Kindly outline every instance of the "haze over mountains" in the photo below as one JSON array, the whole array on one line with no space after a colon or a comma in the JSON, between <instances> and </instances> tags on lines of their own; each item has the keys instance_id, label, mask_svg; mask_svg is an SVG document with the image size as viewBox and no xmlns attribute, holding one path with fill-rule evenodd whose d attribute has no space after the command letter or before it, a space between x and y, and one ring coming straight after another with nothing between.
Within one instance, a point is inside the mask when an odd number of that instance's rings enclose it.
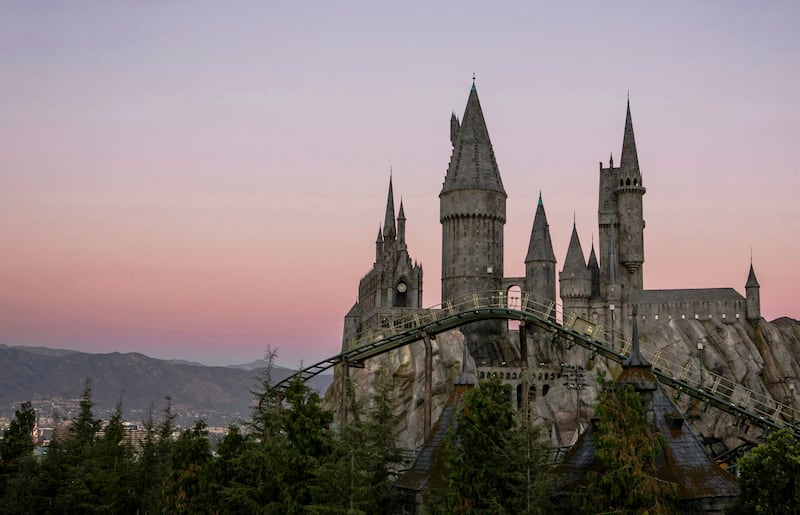
<instances>
[{"instance_id":1,"label":"haze over mountains","mask_svg":"<svg viewBox=\"0 0 800 515\"><path fill-rule=\"evenodd\" d=\"M186 426L201 418L211 425L223 426L235 421L249 418L254 396L252 392L258 385L266 363L262 359L252 363L230 366L210 366L184 361L155 359L139 353L122 353L94 354L42 347L12 347L0 344L0 416L13 416L14 411L23 401L32 401L39 416L59 416L67 419L73 416L87 379L91 380L95 416L106 419L121 399L126 420L137 422L144 420L151 409L156 420L160 419L166 402L166 397L170 397L179 424ZM309 382L314 389L323 393L332 380L332 376L322 375ZM291 374L293 370L277 366L272 371L273 381L279 381Z\"/></svg>"}]
</instances>

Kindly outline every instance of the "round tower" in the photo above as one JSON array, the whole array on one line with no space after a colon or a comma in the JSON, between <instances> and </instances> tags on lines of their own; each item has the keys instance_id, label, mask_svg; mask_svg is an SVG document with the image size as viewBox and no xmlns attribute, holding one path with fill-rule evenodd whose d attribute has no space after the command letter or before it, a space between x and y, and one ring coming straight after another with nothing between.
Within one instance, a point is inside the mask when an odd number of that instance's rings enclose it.
<instances>
[{"instance_id":1,"label":"round tower","mask_svg":"<svg viewBox=\"0 0 800 515\"><path fill-rule=\"evenodd\" d=\"M576 227L573 225L572 235L564 263L564 267L559 276L560 292L565 316L573 311L580 316L589 318L589 301L592 291L592 278L591 271L587 268Z\"/></svg>"},{"instance_id":2,"label":"round tower","mask_svg":"<svg viewBox=\"0 0 800 515\"><path fill-rule=\"evenodd\" d=\"M503 268L503 233L506 216L506 194L504 190L474 83L473 83L461 123L451 118L451 128L452 156L440 195L440 221L442 225L442 302L478 292L498 291L502 288Z\"/></svg>"},{"instance_id":3,"label":"round tower","mask_svg":"<svg viewBox=\"0 0 800 515\"><path fill-rule=\"evenodd\" d=\"M626 294L634 293L643 289L643 274L642 267L644 260L644 253L643 232L645 225L643 214L643 196L646 190L642 184L642 177L639 167L630 109L630 103L628 102L622 152L618 172L615 178L617 182L615 190L618 219L618 254L620 266L624 268L621 278Z\"/></svg>"},{"instance_id":4,"label":"round tower","mask_svg":"<svg viewBox=\"0 0 800 515\"><path fill-rule=\"evenodd\" d=\"M553 251L548 222L540 193L529 242L529 246L525 261L525 268L526 272L525 283L526 290L535 296L534 302L555 303L556 298L555 275L556 259ZM553 321L555 318L555 309L552 314Z\"/></svg>"},{"instance_id":5,"label":"round tower","mask_svg":"<svg viewBox=\"0 0 800 515\"><path fill-rule=\"evenodd\" d=\"M748 278L745 286L746 294L746 319L755 327L761 318L760 307L760 286L758 282L751 261Z\"/></svg>"}]
</instances>

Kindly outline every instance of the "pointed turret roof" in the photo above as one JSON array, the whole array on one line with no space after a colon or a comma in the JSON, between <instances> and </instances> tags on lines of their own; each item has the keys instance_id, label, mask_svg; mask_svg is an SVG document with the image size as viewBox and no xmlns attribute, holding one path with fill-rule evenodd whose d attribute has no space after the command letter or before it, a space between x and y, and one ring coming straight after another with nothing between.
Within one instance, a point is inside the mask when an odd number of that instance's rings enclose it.
<instances>
[{"instance_id":1,"label":"pointed turret roof","mask_svg":"<svg viewBox=\"0 0 800 515\"><path fill-rule=\"evenodd\" d=\"M620 159L620 168L635 171L639 171L639 166L633 127L632 122L630 106L630 102L628 99L626 118L623 141L622 151Z\"/></svg>"},{"instance_id":2,"label":"pointed turret roof","mask_svg":"<svg viewBox=\"0 0 800 515\"><path fill-rule=\"evenodd\" d=\"M599 272L599 266L595 251L594 245L592 241L590 253L587 263L587 267L591 270L597 269Z\"/></svg>"},{"instance_id":3,"label":"pointed turret roof","mask_svg":"<svg viewBox=\"0 0 800 515\"><path fill-rule=\"evenodd\" d=\"M635 303L632 307L632 333L631 340L632 348L629 356L622 364L623 369L627 369L636 367L641 368L650 368L653 366L642 356L640 349L637 318L637 306Z\"/></svg>"},{"instance_id":4,"label":"pointed turret roof","mask_svg":"<svg viewBox=\"0 0 800 515\"><path fill-rule=\"evenodd\" d=\"M591 297L599 297L601 289L600 284L600 270L594 247L593 240L589 258L587 264L587 269L589 270L591 277Z\"/></svg>"},{"instance_id":5,"label":"pointed turret roof","mask_svg":"<svg viewBox=\"0 0 800 515\"><path fill-rule=\"evenodd\" d=\"M381 228L379 225L377 236L376 243L381 243L383 242L383 238Z\"/></svg>"},{"instance_id":6,"label":"pointed turret roof","mask_svg":"<svg viewBox=\"0 0 800 515\"><path fill-rule=\"evenodd\" d=\"M383 233L384 240L393 240L396 238L395 215L393 196L393 191L392 178L390 174L388 193Z\"/></svg>"},{"instance_id":7,"label":"pointed turret roof","mask_svg":"<svg viewBox=\"0 0 800 515\"><path fill-rule=\"evenodd\" d=\"M588 277L590 273L587 267L575 223L574 223L570 242L564 264L563 273L571 274L576 277Z\"/></svg>"},{"instance_id":8,"label":"pointed turret roof","mask_svg":"<svg viewBox=\"0 0 800 515\"><path fill-rule=\"evenodd\" d=\"M556 262L556 259L553 250L548 223L543 205L541 192L540 192L536 211L533 223L527 256L525 262L537 261Z\"/></svg>"},{"instance_id":9,"label":"pointed turret roof","mask_svg":"<svg viewBox=\"0 0 800 515\"><path fill-rule=\"evenodd\" d=\"M401 197L399 210L397 218L397 220L406 220L404 213L403 201Z\"/></svg>"},{"instance_id":10,"label":"pointed turret roof","mask_svg":"<svg viewBox=\"0 0 800 515\"><path fill-rule=\"evenodd\" d=\"M746 283L745 288L759 288L760 286L757 280L754 270L752 262L751 261L748 278Z\"/></svg>"},{"instance_id":11,"label":"pointed turret roof","mask_svg":"<svg viewBox=\"0 0 800 515\"><path fill-rule=\"evenodd\" d=\"M505 194L489 135L475 85L473 83L460 127L455 130L451 118L451 135L454 139L453 144L453 152L441 193L453 190L462 189L475 189L497 191Z\"/></svg>"}]
</instances>

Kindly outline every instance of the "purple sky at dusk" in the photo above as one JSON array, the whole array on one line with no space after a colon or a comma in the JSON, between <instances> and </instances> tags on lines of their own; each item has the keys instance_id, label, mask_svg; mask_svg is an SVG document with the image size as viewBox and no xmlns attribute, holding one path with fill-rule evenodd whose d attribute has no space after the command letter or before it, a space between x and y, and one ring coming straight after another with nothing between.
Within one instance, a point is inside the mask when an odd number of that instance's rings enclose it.
<instances>
[{"instance_id":1,"label":"purple sky at dusk","mask_svg":"<svg viewBox=\"0 0 800 515\"><path fill-rule=\"evenodd\" d=\"M226 365L261 358L267 345L279 349L279 362L291 366L316 362L340 351L343 316L356 300L358 280L372 267L376 231L383 218L390 166L397 200L404 199L409 253L424 265L424 305L438 305L441 258L438 196L450 156L449 117L463 114L473 73L508 197L505 255L506 276L524 275L524 259L538 194L541 189L561 270L574 216L586 254L596 231L598 162L619 159L628 89L645 185L645 288L732 287L743 293L752 249L765 318L800 317L800 169L800 5L796 2L669 2L659 6L634 2L509 3L463 2L116 2L27 2L2 1L0 8L0 344L69 348L91 352L133 352Z\"/></svg>"}]
</instances>

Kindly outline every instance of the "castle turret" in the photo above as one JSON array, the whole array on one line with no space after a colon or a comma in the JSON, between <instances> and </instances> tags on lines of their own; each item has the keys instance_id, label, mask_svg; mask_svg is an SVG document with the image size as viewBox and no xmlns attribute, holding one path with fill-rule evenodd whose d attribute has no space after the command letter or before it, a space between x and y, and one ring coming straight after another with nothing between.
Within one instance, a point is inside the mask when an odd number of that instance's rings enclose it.
<instances>
[{"instance_id":1,"label":"castle turret","mask_svg":"<svg viewBox=\"0 0 800 515\"><path fill-rule=\"evenodd\" d=\"M570 242L564 263L564 267L559 276L560 290L564 314L574 312L583 317L588 317L589 307L589 299L591 295L591 271L587 268L575 223L573 228Z\"/></svg>"},{"instance_id":2,"label":"castle turret","mask_svg":"<svg viewBox=\"0 0 800 515\"><path fill-rule=\"evenodd\" d=\"M395 240L396 236L395 217L392 178L390 177L387 202L385 216L383 235L384 240Z\"/></svg>"},{"instance_id":3,"label":"castle turret","mask_svg":"<svg viewBox=\"0 0 800 515\"><path fill-rule=\"evenodd\" d=\"M627 294L643 290L643 274L642 267L644 260L643 232L645 224L643 217L643 209L642 198L646 191L642 184L642 176L640 171L634 135L629 100L628 102L620 166L617 173L615 190L618 216L619 216L618 247L619 264L624 268L621 278Z\"/></svg>"},{"instance_id":4,"label":"castle turret","mask_svg":"<svg viewBox=\"0 0 800 515\"><path fill-rule=\"evenodd\" d=\"M406 248L405 237L405 226L406 218L404 212L403 202L401 198L401 200L397 220L397 240L399 248Z\"/></svg>"},{"instance_id":5,"label":"castle turret","mask_svg":"<svg viewBox=\"0 0 800 515\"><path fill-rule=\"evenodd\" d=\"M440 221L442 225L442 300L445 301L476 292L497 291L501 289L503 274L503 233L506 216L506 195L503 186L476 89L473 83L461 123L454 132L455 124L451 121L451 134L454 138L452 156L440 195Z\"/></svg>"},{"instance_id":6,"label":"castle turret","mask_svg":"<svg viewBox=\"0 0 800 515\"><path fill-rule=\"evenodd\" d=\"M748 278L745 286L746 294L746 318L751 324L755 326L761 318L760 307L760 286L757 280L752 263L751 261Z\"/></svg>"},{"instance_id":7,"label":"castle turret","mask_svg":"<svg viewBox=\"0 0 800 515\"><path fill-rule=\"evenodd\" d=\"M398 215L395 220L393 185L390 176L384 222L378 229L375 245L375 262L370 271L359 281L358 300L345 319L345 334L349 336L355 329L364 325L375 326L387 322L390 317L407 315L408 309L422 308L422 266L410 259L405 240L406 218L402 200Z\"/></svg>"},{"instance_id":8,"label":"castle turret","mask_svg":"<svg viewBox=\"0 0 800 515\"><path fill-rule=\"evenodd\" d=\"M600 270L594 247L594 242L592 242L590 254L587 263L587 268L589 269L591 277L591 299L600 299Z\"/></svg>"},{"instance_id":9,"label":"castle turret","mask_svg":"<svg viewBox=\"0 0 800 515\"><path fill-rule=\"evenodd\" d=\"M379 262L382 258L383 252L383 238L380 226L378 229L377 238L375 243L376 247L376 252L375 263Z\"/></svg>"},{"instance_id":10,"label":"castle turret","mask_svg":"<svg viewBox=\"0 0 800 515\"><path fill-rule=\"evenodd\" d=\"M554 303L556 299L555 276L556 259L553 250L548 223L540 192L532 228L528 250L525 260L526 270L526 290L539 298L535 301L544 301Z\"/></svg>"}]
</instances>

